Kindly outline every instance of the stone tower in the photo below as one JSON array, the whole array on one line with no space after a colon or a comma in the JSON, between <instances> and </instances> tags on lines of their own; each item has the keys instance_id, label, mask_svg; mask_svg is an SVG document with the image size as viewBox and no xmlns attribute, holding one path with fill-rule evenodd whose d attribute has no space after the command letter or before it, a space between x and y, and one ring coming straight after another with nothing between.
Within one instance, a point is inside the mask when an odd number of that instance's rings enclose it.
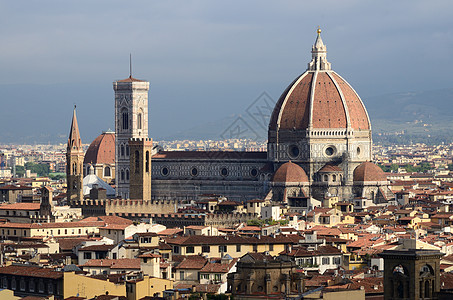
<instances>
[{"instance_id":1,"label":"stone tower","mask_svg":"<svg viewBox=\"0 0 453 300\"><path fill-rule=\"evenodd\" d=\"M407 249L409 250L387 250L378 255L384 259L384 300L399 299L437 299L437 295L440 290L440 258L444 255L436 250Z\"/></svg>"},{"instance_id":2,"label":"stone tower","mask_svg":"<svg viewBox=\"0 0 453 300\"><path fill-rule=\"evenodd\" d=\"M130 155L129 140L132 138L148 138L148 98L149 82L139 80L130 76L126 79L117 81L112 84L115 92L115 143L116 147L115 156L115 169L116 195L125 198L129 198L130 194L129 190L130 172Z\"/></svg>"},{"instance_id":3,"label":"stone tower","mask_svg":"<svg viewBox=\"0 0 453 300\"><path fill-rule=\"evenodd\" d=\"M67 189L67 201L79 201L83 199L83 166L84 154L77 121L76 114L76 107L74 107L72 122L69 136L67 145L66 160Z\"/></svg>"},{"instance_id":4,"label":"stone tower","mask_svg":"<svg viewBox=\"0 0 453 300\"><path fill-rule=\"evenodd\" d=\"M129 140L130 156L130 199L151 200L151 159L153 143L151 138L133 138Z\"/></svg>"}]
</instances>

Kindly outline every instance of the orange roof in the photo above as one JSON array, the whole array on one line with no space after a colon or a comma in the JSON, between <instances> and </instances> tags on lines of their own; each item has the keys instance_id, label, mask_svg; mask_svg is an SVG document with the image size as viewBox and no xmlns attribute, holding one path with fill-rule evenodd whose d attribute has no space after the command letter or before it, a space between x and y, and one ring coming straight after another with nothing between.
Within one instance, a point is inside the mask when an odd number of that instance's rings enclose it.
<instances>
[{"instance_id":1,"label":"orange roof","mask_svg":"<svg viewBox=\"0 0 453 300\"><path fill-rule=\"evenodd\" d=\"M0 207L0 210L39 210L40 208L40 203L14 203L12 204L1 205Z\"/></svg>"},{"instance_id":2,"label":"orange roof","mask_svg":"<svg viewBox=\"0 0 453 300\"><path fill-rule=\"evenodd\" d=\"M95 139L90 145L85 155L84 164L89 164L87 163L96 164L106 164L115 165L115 132L104 132Z\"/></svg>"}]
</instances>

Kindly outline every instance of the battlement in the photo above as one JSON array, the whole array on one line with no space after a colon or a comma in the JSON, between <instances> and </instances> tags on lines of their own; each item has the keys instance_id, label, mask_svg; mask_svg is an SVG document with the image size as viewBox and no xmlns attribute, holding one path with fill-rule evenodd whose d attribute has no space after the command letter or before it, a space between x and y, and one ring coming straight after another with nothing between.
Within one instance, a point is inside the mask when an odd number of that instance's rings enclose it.
<instances>
[{"instance_id":1,"label":"battlement","mask_svg":"<svg viewBox=\"0 0 453 300\"><path fill-rule=\"evenodd\" d=\"M129 142L152 142L152 138L142 138L138 137L140 138L131 138L130 137Z\"/></svg>"}]
</instances>

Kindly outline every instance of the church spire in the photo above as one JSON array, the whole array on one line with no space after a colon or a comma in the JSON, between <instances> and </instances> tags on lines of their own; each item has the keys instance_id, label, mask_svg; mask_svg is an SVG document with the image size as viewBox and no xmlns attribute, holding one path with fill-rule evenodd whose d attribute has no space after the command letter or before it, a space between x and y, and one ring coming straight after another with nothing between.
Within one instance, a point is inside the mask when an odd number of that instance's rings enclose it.
<instances>
[{"instance_id":1,"label":"church spire","mask_svg":"<svg viewBox=\"0 0 453 300\"><path fill-rule=\"evenodd\" d=\"M79 131L76 114L76 105L74 105L73 115L72 120L71 127L69 135L67 148L68 150L72 149L77 150L81 150L82 148L82 144Z\"/></svg>"},{"instance_id":2,"label":"church spire","mask_svg":"<svg viewBox=\"0 0 453 300\"><path fill-rule=\"evenodd\" d=\"M326 47L323 42L321 36L321 30L318 26L317 33L317 37L315 43L312 47L312 60L308 65L308 70L314 71L317 70L331 70L331 64L327 61L326 54L327 52Z\"/></svg>"}]
</instances>

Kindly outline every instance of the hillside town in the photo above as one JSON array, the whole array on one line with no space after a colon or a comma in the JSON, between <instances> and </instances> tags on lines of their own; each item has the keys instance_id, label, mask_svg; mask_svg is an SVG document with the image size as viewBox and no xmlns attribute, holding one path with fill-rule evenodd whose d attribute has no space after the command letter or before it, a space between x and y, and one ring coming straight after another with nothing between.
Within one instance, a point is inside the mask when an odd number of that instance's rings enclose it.
<instances>
[{"instance_id":1,"label":"hillside town","mask_svg":"<svg viewBox=\"0 0 453 300\"><path fill-rule=\"evenodd\" d=\"M288 297L299 295L311 299L330 299L339 295L376 299L384 294L384 251L407 249L422 249L440 252L436 264L440 277L440 291L447 294L453 290L453 214L450 210L453 198L452 145L419 145L377 146L373 148L374 159L384 170L394 197L378 202L360 196L349 202L335 196L326 196L319 204L302 197L285 203L275 203L266 199L254 199L243 202L231 201L221 195L202 195L174 206L172 212L149 214L118 212L107 205L101 212L85 207L71 207L66 195L66 179L51 176L65 169L65 151L61 147L39 146L1 146L2 166L0 219L1 241L0 295L2 299L21 299L31 295L47 299L117 299L174 299L195 297L212 298L221 295L232 295L236 298L284 294ZM32 173L34 165L46 166L47 174ZM12 168L25 168L22 174L13 176ZM94 187L98 194L103 189ZM237 216L232 218L215 216Z\"/></svg>"}]
</instances>

